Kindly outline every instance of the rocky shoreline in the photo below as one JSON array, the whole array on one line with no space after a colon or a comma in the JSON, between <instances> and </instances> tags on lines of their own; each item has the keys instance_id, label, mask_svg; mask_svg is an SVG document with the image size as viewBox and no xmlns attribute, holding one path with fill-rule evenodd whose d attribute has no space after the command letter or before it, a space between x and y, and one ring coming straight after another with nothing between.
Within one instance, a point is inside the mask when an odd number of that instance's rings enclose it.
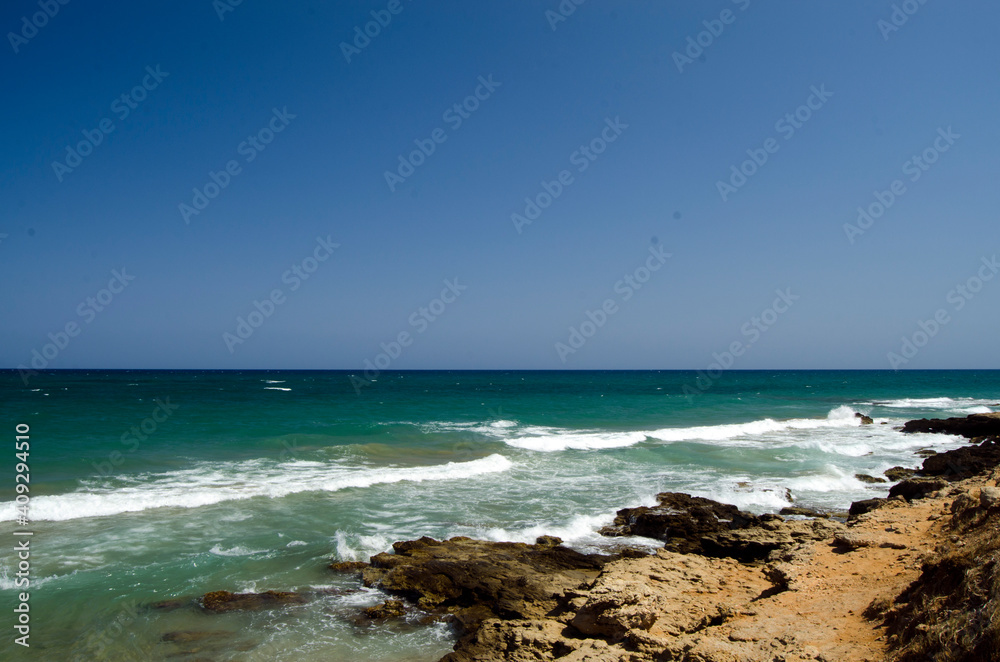
<instances>
[{"instance_id":1,"label":"rocky shoreline","mask_svg":"<svg viewBox=\"0 0 1000 662\"><path fill-rule=\"evenodd\" d=\"M623 509L601 533L608 536L639 535L664 541L654 554L625 546L612 555L583 554L562 545L560 539L543 535L535 544L491 542L461 537L440 541L429 538L394 543L392 553L377 554L367 563L333 563L332 571L357 574L364 584L396 597L359 614L359 623L376 623L418 612L427 620L446 619L453 624L460 639L442 662L542 661L589 662L745 662L818 660L833 661L997 660L1000 642L1000 414L978 414L963 418L910 421L902 431L956 434L970 438L971 445L926 457L919 469L893 468L888 497L855 502L845 518L810 512L754 515L711 500L678 493L661 493L655 506ZM202 608L213 611L272 607L307 599L291 593L243 594L212 592L201 599Z\"/></svg>"}]
</instances>

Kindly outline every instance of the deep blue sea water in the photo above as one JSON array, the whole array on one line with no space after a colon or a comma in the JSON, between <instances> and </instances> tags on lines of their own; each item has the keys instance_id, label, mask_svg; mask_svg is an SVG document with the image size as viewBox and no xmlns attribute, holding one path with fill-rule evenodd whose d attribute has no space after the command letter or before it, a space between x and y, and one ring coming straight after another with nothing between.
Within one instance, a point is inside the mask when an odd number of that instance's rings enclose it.
<instances>
[{"instance_id":1,"label":"deep blue sea water","mask_svg":"<svg viewBox=\"0 0 1000 662\"><path fill-rule=\"evenodd\" d=\"M917 466L914 450L955 448L962 440L940 435L903 435L894 428L911 418L957 416L1000 409L1000 371L732 371L713 377L692 372L472 372L460 371L383 373L372 383L359 383L360 373L315 371L60 371L33 376L26 387L16 372L0 372L0 422L8 439L6 484L0 486L0 537L14 541L14 447L15 425L30 425L32 568L31 572L32 648L17 658L47 660L436 660L453 645L446 626L411 623L376 629L358 628L351 620L359 607L379 603L385 596L326 570L329 561L364 559L403 539L465 535L489 539L531 541L542 533L558 535L578 550L600 550L612 543L595 533L619 508L651 502L659 491L683 491L736 504L754 512L774 511L790 503L844 509L852 500L885 494L886 487L859 482L855 473L877 475L893 465ZM150 610L152 602L215 591L343 589L301 607L254 614L205 615L193 608ZM0 546L0 597L14 605L16 560L12 543ZM185 645L163 640L163 635L180 629L230 632ZM12 635L0 640L0 658L13 659ZM861 427L856 411L874 416L875 425Z\"/></svg>"}]
</instances>

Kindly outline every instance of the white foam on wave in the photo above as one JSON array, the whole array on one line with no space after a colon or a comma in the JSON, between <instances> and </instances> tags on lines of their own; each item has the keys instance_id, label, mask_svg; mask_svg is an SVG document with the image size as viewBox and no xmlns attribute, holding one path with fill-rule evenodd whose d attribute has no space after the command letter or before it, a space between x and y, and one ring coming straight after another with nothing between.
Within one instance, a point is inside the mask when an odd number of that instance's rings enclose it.
<instances>
[{"instance_id":1,"label":"white foam on wave","mask_svg":"<svg viewBox=\"0 0 1000 662\"><path fill-rule=\"evenodd\" d=\"M38 588L47 583L76 575L80 571L76 569L66 574L43 577L30 576L30 586L25 586L23 577L10 577L6 566L0 566L0 591L23 591L27 588Z\"/></svg>"},{"instance_id":2,"label":"white foam on wave","mask_svg":"<svg viewBox=\"0 0 1000 662\"><path fill-rule=\"evenodd\" d=\"M881 407L896 409L929 409L952 410L957 411L974 408L977 410L968 413L990 413L989 406L997 403L997 399L981 399L965 397L960 398L940 397L931 398L906 398L890 400L878 400L868 404L872 404Z\"/></svg>"},{"instance_id":3,"label":"white foam on wave","mask_svg":"<svg viewBox=\"0 0 1000 662\"><path fill-rule=\"evenodd\" d=\"M61 521L92 517L101 517L162 507L195 508L227 501L262 497L279 498L293 493L310 492L334 492L349 488L362 488L405 481L416 482L462 479L509 470L514 465L509 459L497 454L475 460L420 467L401 467L360 468L331 463L318 466L303 466L299 463L278 463L261 460L252 460L236 463L203 464L195 468L142 476L145 480L120 487L105 485L67 494L40 496L31 500L31 519L41 521ZM15 519L15 505L12 500L0 505L0 522Z\"/></svg>"},{"instance_id":4,"label":"white foam on wave","mask_svg":"<svg viewBox=\"0 0 1000 662\"><path fill-rule=\"evenodd\" d=\"M556 536L568 543L578 542L591 538L600 527L611 523L614 517L614 513L600 515L578 515L567 522L559 523L543 523L517 530L513 530L497 527L476 530L477 535L487 540L502 542L519 542L534 543L539 536L546 535Z\"/></svg>"},{"instance_id":5,"label":"white foam on wave","mask_svg":"<svg viewBox=\"0 0 1000 662\"><path fill-rule=\"evenodd\" d=\"M211 553L218 556L232 557L249 556L254 554L258 554L266 552L266 550L251 550L239 545L233 547L229 549L222 548L221 545L215 545L208 551Z\"/></svg>"},{"instance_id":6,"label":"white foam on wave","mask_svg":"<svg viewBox=\"0 0 1000 662\"><path fill-rule=\"evenodd\" d=\"M390 549L392 541L389 537L379 534L370 535L352 534L338 530L334 537L336 556L339 561L366 561L372 556Z\"/></svg>"},{"instance_id":7,"label":"white foam on wave","mask_svg":"<svg viewBox=\"0 0 1000 662\"><path fill-rule=\"evenodd\" d=\"M826 419L793 419L785 420L763 419L745 423L683 428L667 428L647 433L650 437L664 441L722 441L747 436L754 436L796 430L810 430L815 429L857 427L861 425L860 419L855 416L855 411L848 406L840 406L830 411Z\"/></svg>"},{"instance_id":8,"label":"white foam on wave","mask_svg":"<svg viewBox=\"0 0 1000 662\"><path fill-rule=\"evenodd\" d=\"M556 428L528 427L521 431L526 436L504 439L509 446L535 451L548 452L570 450L597 450L632 446L645 440L647 435L642 432L617 432L567 431Z\"/></svg>"},{"instance_id":9,"label":"white foam on wave","mask_svg":"<svg viewBox=\"0 0 1000 662\"><path fill-rule=\"evenodd\" d=\"M433 421L420 423L415 423L406 421L393 424L413 425L428 433L453 432L457 431L466 432L472 432L499 438L506 436L508 430L518 427L519 423L514 420L501 419L482 422Z\"/></svg>"},{"instance_id":10,"label":"white foam on wave","mask_svg":"<svg viewBox=\"0 0 1000 662\"><path fill-rule=\"evenodd\" d=\"M286 380L265 380L264 379L265 383L272 384L278 384L285 383Z\"/></svg>"},{"instance_id":11,"label":"white foam on wave","mask_svg":"<svg viewBox=\"0 0 1000 662\"><path fill-rule=\"evenodd\" d=\"M293 390L291 388L277 387L264 387L264 390L274 390L285 391L289 391Z\"/></svg>"},{"instance_id":12,"label":"white foam on wave","mask_svg":"<svg viewBox=\"0 0 1000 662\"><path fill-rule=\"evenodd\" d=\"M451 531L448 535L466 535L481 539L500 542L514 542L533 543L541 536L555 536L562 539L564 545L585 553L606 552L610 549L624 545L646 548L651 552L663 545L662 541L637 536L607 537L597 533L601 528L612 523L616 512L611 511L606 513L593 515L577 515L566 521L543 522L522 528L483 527L460 527ZM625 507L634 507L650 501L646 499L631 504Z\"/></svg>"},{"instance_id":13,"label":"white foam on wave","mask_svg":"<svg viewBox=\"0 0 1000 662\"><path fill-rule=\"evenodd\" d=\"M463 430L479 432L503 440L508 446L541 452L553 452L571 450L597 450L629 447L650 439L668 442L691 441L726 441L742 438L751 440L766 435L797 431L859 427L862 423L855 415L855 410L845 405L831 410L825 418L777 420L769 418L742 423L676 428L665 428L649 431L624 431L576 430L556 427L528 426L520 427L516 421L495 421L489 424L438 422L428 424L435 430Z\"/></svg>"},{"instance_id":14,"label":"white foam on wave","mask_svg":"<svg viewBox=\"0 0 1000 662\"><path fill-rule=\"evenodd\" d=\"M975 414L990 413L993 411L991 408L984 406L971 406L973 407L961 408L956 411L968 414Z\"/></svg>"}]
</instances>

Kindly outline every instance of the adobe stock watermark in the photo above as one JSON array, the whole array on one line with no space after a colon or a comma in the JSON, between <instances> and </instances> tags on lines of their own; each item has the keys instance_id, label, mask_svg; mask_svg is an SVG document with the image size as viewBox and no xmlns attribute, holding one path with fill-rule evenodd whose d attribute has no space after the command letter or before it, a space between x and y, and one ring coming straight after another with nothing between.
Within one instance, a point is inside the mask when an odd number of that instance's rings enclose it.
<instances>
[{"instance_id":1,"label":"adobe stock watermark","mask_svg":"<svg viewBox=\"0 0 1000 662\"><path fill-rule=\"evenodd\" d=\"M363 363L364 368L363 377L350 375L349 380L357 395L361 395L361 389L371 385L383 371L389 368L392 363L402 355L405 349L411 346L418 335L425 333L432 323L441 317L469 286L458 283L458 278L444 279L444 287L438 296L430 301L426 306L422 306L410 314L407 321L415 333L405 330L401 331L390 341L380 343L381 352L377 353L373 359L365 359Z\"/></svg>"},{"instance_id":2,"label":"adobe stock watermark","mask_svg":"<svg viewBox=\"0 0 1000 662\"><path fill-rule=\"evenodd\" d=\"M287 300L285 290L276 286L262 302L255 299L252 303L253 309L245 316L237 316L234 334L227 331L222 334L222 339L231 354L235 353L236 347L247 341L260 326L276 312L278 306L283 305ZM340 245L332 241L332 235L326 237L318 236L312 253L293 265L282 273L280 279L283 284L288 285L288 292L294 292L319 269L320 265L329 259Z\"/></svg>"},{"instance_id":3,"label":"adobe stock watermark","mask_svg":"<svg viewBox=\"0 0 1000 662\"><path fill-rule=\"evenodd\" d=\"M928 0L905 0L901 3L892 5L892 11L889 16L888 20L884 19L878 19L876 25L883 37L884 41L888 41L891 34L900 30L921 7L926 4Z\"/></svg>"},{"instance_id":4,"label":"adobe stock watermark","mask_svg":"<svg viewBox=\"0 0 1000 662\"><path fill-rule=\"evenodd\" d=\"M552 31L556 31L558 25L566 20L575 13L578 7L584 4L587 0L561 0L554 11L550 9L545 11L544 15L549 24Z\"/></svg>"},{"instance_id":5,"label":"adobe stock watermark","mask_svg":"<svg viewBox=\"0 0 1000 662\"><path fill-rule=\"evenodd\" d=\"M391 193L394 193L397 187L414 174L417 168L423 165L430 156L434 154L438 146L444 143L449 136L445 129L439 127L431 131L429 137L414 139L413 143L417 147L407 155L398 154L398 164L395 171L385 170L384 177ZM493 75L489 74L485 79L482 75L477 78L478 84L470 95L446 109L442 115L442 119L454 133L478 110L482 102L487 101L502 83L493 80Z\"/></svg>"},{"instance_id":6,"label":"adobe stock watermark","mask_svg":"<svg viewBox=\"0 0 1000 662\"><path fill-rule=\"evenodd\" d=\"M843 229L849 242L853 245L858 237L864 235L908 190L902 179L896 179L884 190L877 190L873 192L874 201L865 206L857 207L858 216L855 224L845 223ZM910 182L915 182L939 160L941 155L949 150L961 136L952 132L952 126L937 129L938 135L931 144L918 155L914 155L902 164L902 173L908 177Z\"/></svg>"},{"instance_id":7,"label":"adobe stock watermark","mask_svg":"<svg viewBox=\"0 0 1000 662\"><path fill-rule=\"evenodd\" d=\"M673 254L666 253L662 245L654 245L649 248L649 255L641 265L614 283L613 290L617 298L607 297L596 310L585 310L584 315L585 319L575 326L570 326L566 342L559 341L554 344L554 350L564 365L568 356L577 353L606 324L608 320L620 310L620 305L630 300L666 263Z\"/></svg>"},{"instance_id":8,"label":"adobe stock watermark","mask_svg":"<svg viewBox=\"0 0 1000 662\"><path fill-rule=\"evenodd\" d=\"M728 25L732 25L736 20L738 15L732 10L728 8L722 10L717 18L705 20L701 24L706 28L694 35L689 35L686 40L686 46L683 53L676 50L672 55L675 65L680 73L684 73L684 68L702 57L705 51L715 43L716 39L722 35ZM751 0L731 0L733 4L737 5L741 12L746 10L751 5Z\"/></svg>"},{"instance_id":9,"label":"adobe stock watermark","mask_svg":"<svg viewBox=\"0 0 1000 662\"><path fill-rule=\"evenodd\" d=\"M138 423L122 434L119 441L126 448L125 452L115 450L108 454L106 460L90 462L95 470L103 476L111 476L125 461L126 455L134 454L144 442L157 431L159 425L167 421L180 406L170 402L170 397L162 399L154 398L155 406L149 416Z\"/></svg>"},{"instance_id":10,"label":"adobe stock watermark","mask_svg":"<svg viewBox=\"0 0 1000 662\"><path fill-rule=\"evenodd\" d=\"M541 217L544 210L548 208L576 181L572 171L568 169L562 169L552 181L542 180L540 184L541 191L534 195L524 198L525 206L521 213L512 213L510 217L516 231L521 235L524 226L529 225ZM575 166L576 173L582 173L605 152L608 146L616 141L629 126L621 121L619 115L613 119L605 118L605 125L597 136L571 153L569 157L570 165Z\"/></svg>"},{"instance_id":11,"label":"adobe stock watermark","mask_svg":"<svg viewBox=\"0 0 1000 662\"><path fill-rule=\"evenodd\" d=\"M65 177L81 165L84 159L93 153L96 148L103 143L104 138L116 129L115 121L110 117L105 117L98 122L96 128L80 130L85 138L74 146L66 145L66 157L60 161L52 161L52 167L57 179L61 184ZM159 64L154 67L149 66L145 67L146 74L138 84L114 99L110 104L110 111L115 114L120 121L126 120L131 114L147 98L149 93L157 89L161 82L169 76L169 72L162 71Z\"/></svg>"},{"instance_id":12,"label":"adobe stock watermark","mask_svg":"<svg viewBox=\"0 0 1000 662\"><path fill-rule=\"evenodd\" d=\"M28 44L39 32L43 28L60 12L61 7L69 4L70 0L39 0L37 6L42 10L27 16L22 16L20 30L16 33L12 31L8 33L7 37L15 54L18 54L22 46Z\"/></svg>"},{"instance_id":13,"label":"adobe stock watermark","mask_svg":"<svg viewBox=\"0 0 1000 662\"><path fill-rule=\"evenodd\" d=\"M242 4L244 0L213 0L212 5L213 8L216 12L220 22L223 22L227 13L234 12L236 8Z\"/></svg>"},{"instance_id":14,"label":"adobe stock watermark","mask_svg":"<svg viewBox=\"0 0 1000 662\"><path fill-rule=\"evenodd\" d=\"M359 25L355 26L353 33L354 37L350 44L344 41L340 42L340 48L347 63L351 63L352 57L358 55L371 44L372 40L376 38L381 34L383 29L388 27L393 20L393 17L401 14L405 7L401 0L389 0L384 9L374 10L370 12L373 20L366 22L363 26Z\"/></svg>"},{"instance_id":15,"label":"adobe stock watermark","mask_svg":"<svg viewBox=\"0 0 1000 662\"><path fill-rule=\"evenodd\" d=\"M910 334L901 337L899 352L892 351L886 354L891 369L896 370L910 362L952 319L949 308L944 307L937 309L929 319L917 321L917 329ZM961 311L983 288L985 284L993 280L1000 271L1000 265L995 254L991 258L983 257L976 273L963 283L957 285L947 293L945 300L953 314Z\"/></svg>"},{"instance_id":16,"label":"adobe stock watermark","mask_svg":"<svg viewBox=\"0 0 1000 662\"><path fill-rule=\"evenodd\" d=\"M725 203L729 197L741 189L768 161L770 157L780 149L780 143L772 137L765 140L762 147L746 149L746 153L750 158L738 165L732 165L730 169L731 174L728 181L718 180L715 187ZM825 84L821 84L818 88L814 85L810 87L810 94L802 105L798 106L794 111L787 113L775 123L774 130L786 141L791 140L796 134L813 116L814 112L819 111L834 94L826 89Z\"/></svg>"},{"instance_id":17,"label":"adobe stock watermark","mask_svg":"<svg viewBox=\"0 0 1000 662\"><path fill-rule=\"evenodd\" d=\"M47 336L50 341L39 348L32 349L31 358L27 364L20 364L16 367L23 383L27 387L30 377L38 374L38 370L46 369L69 345L72 339L80 335L85 325L92 323L100 313L110 306L114 299L124 291L135 278L124 269L113 269L107 287L101 289L93 296L86 297L75 309L77 316L83 320L83 326L75 320L68 321L63 327Z\"/></svg>"},{"instance_id":18,"label":"adobe stock watermark","mask_svg":"<svg viewBox=\"0 0 1000 662\"><path fill-rule=\"evenodd\" d=\"M196 187L192 189L193 194L190 205L184 202L179 203L178 209L185 224L189 224L192 217L197 216L208 207L212 200L218 197L223 190L228 187L234 178L242 173L242 165L237 159L229 159L219 172L209 171L207 182L200 188ZM286 106L280 110L275 107L269 120L259 131L249 136L236 147L237 154L244 157L244 163L251 163L270 145L278 134L285 130L297 115L289 113Z\"/></svg>"},{"instance_id":19,"label":"adobe stock watermark","mask_svg":"<svg viewBox=\"0 0 1000 662\"><path fill-rule=\"evenodd\" d=\"M697 371L697 376L693 385L683 384L682 391L689 403L693 402L693 396L702 394L711 389L715 382L728 370L771 328L776 324L781 316L789 310L801 296L792 293L790 288L775 290L776 297L770 306L764 309L759 316L754 316L740 327L740 333L745 340L733 340L721 354L717 352L712 353L713 362L708 365L706 369Z\"/></svg>"}]
</instances>

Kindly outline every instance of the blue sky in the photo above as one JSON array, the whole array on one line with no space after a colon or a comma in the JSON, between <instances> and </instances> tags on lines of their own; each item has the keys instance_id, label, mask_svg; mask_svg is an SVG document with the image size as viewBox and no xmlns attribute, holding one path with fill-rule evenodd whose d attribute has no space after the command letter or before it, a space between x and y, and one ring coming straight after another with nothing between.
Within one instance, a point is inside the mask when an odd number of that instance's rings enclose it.
<instances>
[{"instance_id":1,"label":"blue sky","mask_svg":"<svg viewBox=\"0 0 1000 662\"><path fill-rule=\"evenodd\" d=\"M558 21L559 2L245 2L53 3L48 18L37 1L16 0L0 10L3 105L0 194L0 366L14 368L47 351L46 368L361 368L385 351L388 368L705 368L738 341L745 346L732 368L888 368L895 352L905 368L999 368L1000 282L989 265L997 251L1000 159L998 5L987 2L798 2L585 2ZM898 179L903 192L861 234L844 231ZM197 216L181 212L231 160L237 172ZM573 179L531 224L514 222L560 173ZM435 150L391 189L385 177L419 146ZM719 187L754 154L768 159L725 196ZM281 302L254 327L239 325L277 288ZM343 45L379 17L371 38L345 57ZM318 237L339 245L326 260L313 262ZM102 137L78 163L66 150L87 140ZM610 300L613 309L598 326L589 320ZM779 289L799 298L773 309ZM127 284L101 293L124 268ZM920 330L942 309L949 321ZM461 125L446 110L466 103ZM798 111L794 133L778 121ZM306 281L285 273L316 266Z\"/></svg>"}]
</instances>

